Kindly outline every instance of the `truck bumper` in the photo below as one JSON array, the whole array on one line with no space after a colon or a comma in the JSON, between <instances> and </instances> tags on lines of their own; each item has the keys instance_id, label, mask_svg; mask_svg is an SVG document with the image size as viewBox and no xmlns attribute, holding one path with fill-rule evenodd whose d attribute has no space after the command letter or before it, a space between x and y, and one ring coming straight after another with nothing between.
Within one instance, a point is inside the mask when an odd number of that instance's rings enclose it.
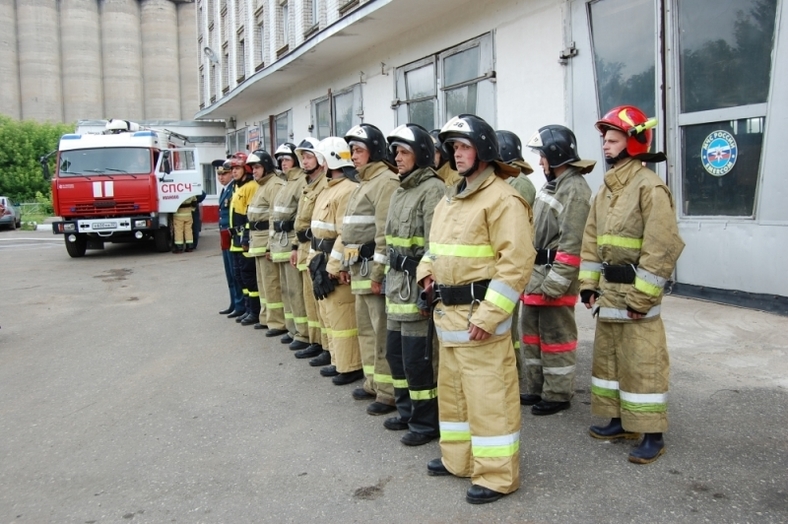
<instances>
[{"instance_id":1,"label":"truck bumper","mask_svg":"<svg viewBox=\"0 0 788 524\"><path fill-rule=\"evenodd\" d=\"M137 231L148 232L153 232L159 228L159 217L146 216L118 217L99 219L75 219L53 222L52 225L53 234L70 234L74 233L91 234L104 238L116 236L120 237L132 235Z\"/></svg>"}]
</instances>

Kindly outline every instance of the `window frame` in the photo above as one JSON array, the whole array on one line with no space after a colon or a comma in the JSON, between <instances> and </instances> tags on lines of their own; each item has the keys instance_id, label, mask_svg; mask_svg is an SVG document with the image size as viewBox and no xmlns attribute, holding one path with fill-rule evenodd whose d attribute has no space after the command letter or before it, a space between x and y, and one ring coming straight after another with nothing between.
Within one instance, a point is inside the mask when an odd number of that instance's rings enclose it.
<instances>
[{"instance_id":1,"label":"window frame","mask_svg":"<svg viewBox=\"0 0 788 524\"><path fill-rule=\"evenodd\" d=\"M364 104L362 84L360 81L337 91L333 91L329 89L326 95L310 100L310 110L311 120L310 131L314 137L319 138L317 132L319 129L317 107L320 103L328 102L329 114L329 136L340 136L337 130L336 109L336 99L350 93L353 93L353 105L352 122L351 127L363 123L364 117Z\"/></svg>"}]
</instances>

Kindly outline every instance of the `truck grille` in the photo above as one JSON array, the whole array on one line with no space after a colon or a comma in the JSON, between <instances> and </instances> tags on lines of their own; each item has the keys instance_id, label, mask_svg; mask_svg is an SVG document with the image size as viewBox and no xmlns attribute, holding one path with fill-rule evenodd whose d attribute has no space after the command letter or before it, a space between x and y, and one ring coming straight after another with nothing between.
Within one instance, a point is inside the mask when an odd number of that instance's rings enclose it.
<instances>
[{"instance_id":1,"label":"truck grille","mask_svg":"<svg viewBox=\"0 0 788 524\"><path fill-rule=\"evenodd\" d=\"M114 205L108 206L108 202L104 202L94 203L77 204L70 209L76 215L82 216L99 215L107 215L108 213L117 214L131 214L150 211L147 209L142 209L141 206L132 202L115 202Z\"/></svg>"}]
</instances>

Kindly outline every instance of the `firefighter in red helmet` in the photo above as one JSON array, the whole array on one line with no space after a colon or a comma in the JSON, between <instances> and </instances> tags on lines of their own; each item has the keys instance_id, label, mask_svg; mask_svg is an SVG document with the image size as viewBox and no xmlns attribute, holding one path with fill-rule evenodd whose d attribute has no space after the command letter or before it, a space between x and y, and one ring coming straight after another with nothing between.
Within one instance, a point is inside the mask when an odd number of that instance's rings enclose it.
<instances>
[{"instance_id":1,"label":"firefighter in red helmet","mask_svg":"<svg viewBox=\"0 0 788 524\"><path fill-rule=\"evenodd\" d=\"M638 439L643 434L639 446L630 453L629 461L643 465L654 461L665 452L663 434L667 429L667 402L669 363L664 327L660 315L663 288L673 271L684 244L679 235L673 198L666 184L642 163L665 161L664 153L650 153L652 129L657 124L636 107L624 105L611 110L595 124L602 135L605 160L613 167L605 174L604 182L592 203L584 234L581 256L581 299L597 317L592 369L592 414L611 419L607 425L590 427L591 437L606 440L619 438Z\"/></svg>"}]
</instances>

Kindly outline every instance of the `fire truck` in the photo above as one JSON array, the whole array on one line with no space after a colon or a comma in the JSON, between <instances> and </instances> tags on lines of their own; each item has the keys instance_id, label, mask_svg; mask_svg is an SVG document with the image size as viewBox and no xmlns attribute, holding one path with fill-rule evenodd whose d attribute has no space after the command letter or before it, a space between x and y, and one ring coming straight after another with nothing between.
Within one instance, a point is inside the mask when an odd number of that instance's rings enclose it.
<instances>
[{"instance_id":1,"label":"fire truck","mask_svg":"<svg viewBox=\"0 0 788 524\"><path fill-rule=\"evenodd\" d=\"M153 241L156 251L165 252L171 248L171 217L188 197L202 195L203 185L196 149L187 147L188 137L163 129L144 128L135 123L122 120L110 120L102 133L77 133L62 135L58 149L41 159L45 177L49 178L48 160L51 155L57 154L56 168L51 180L54 213L62 219L51 224L55 235L63 235L67 253L74 258L83 257L88 249L103 249L106 242Z\"/></svg>"}]
</instances>

